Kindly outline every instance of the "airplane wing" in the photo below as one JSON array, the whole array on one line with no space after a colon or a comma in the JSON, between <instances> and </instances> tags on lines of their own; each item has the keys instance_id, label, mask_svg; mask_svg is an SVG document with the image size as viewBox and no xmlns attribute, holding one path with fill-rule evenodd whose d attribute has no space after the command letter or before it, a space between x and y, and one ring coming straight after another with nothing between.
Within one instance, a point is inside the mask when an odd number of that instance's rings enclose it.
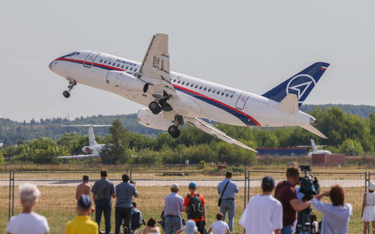
<instances>
[{"instance_id":1,"label":"airplane wing","mask_svg":"<svg viewBox=\"0 0 375 234\"><path fill-rule=\"evenodd\" d=\"M257 151L242 143L228 136L223 132L202 120L194 117L195 118L188 117L184 117L187 123L205 132L218 138L219 139L236 146L239 147L256 152L258 152Z\"/></svg>"},{"instance_id":2,"label":"airplane wing","mask_svg":"<svg viewBox=\"0 0 375 234\"><path fill-rule=\"evenodd\" d=\"M165 92L175 98L178 98L175 90L171 82L170 71L169 55L168 50L168 35L164 34L157 34L153 36L153 37L147 50L141 66L140 70L138 74L142 76L139 78L149 84L149 91L155 96L159 96L163 97Z\"/></svg>"},{"instance_id":3,"label":"airplane wing","mask_svg":"<svg viewBox=\"0 0 375 234\"><path fill-rule=\"evenodd\" d=\"M79 155L63 156L58 156L57 158L67 159L76 158L85 158L94 157L98 157L101 155L97 154L82 154L84 155Z\"/></svg>"}]
</instances>

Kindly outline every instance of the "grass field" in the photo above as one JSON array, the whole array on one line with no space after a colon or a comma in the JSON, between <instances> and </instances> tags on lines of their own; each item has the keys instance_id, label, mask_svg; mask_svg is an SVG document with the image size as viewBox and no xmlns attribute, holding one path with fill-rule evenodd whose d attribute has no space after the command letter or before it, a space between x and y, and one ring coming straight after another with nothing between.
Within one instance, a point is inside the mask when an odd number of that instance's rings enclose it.
<instances>
[{"instance_id":1,"label":"grass field","mask_svg":"<svg viewBox=\"0 0 375 234\"><path fill-rule=\"evenodd\" d=\"M51 229L51 234L56 233L65 233L65 226L67 222L74 219L75 213L76 202L74 198L75 194L75 187L49 187L39 186L42 195L36 207L35 211L43 216L47 217L49 225ZM139 198L134 199L146 220L151 217L154 217L160 221L160 214L164 207L164 197L170 193L169 187L142 187L138 186ZM362 233L363 223L360 217L362 200L362 195L365 189L363 188L345 188L346 197L346 201L352 204L354 212L350 222L349 233ZM198 192L204 195L207 203L207 226L215 221L215 216L219 209L217 206L218 195L214 187L198 187ZM0 233L4 233L8 220L8 201L9 187L5 186L0 188ZM236 197L236 211L235 218L234 233L243 233L243 229L239 226L238 222L244 209L244 190L240 188L240 192ZM17 198L18 186L15 189L15 215L21 211L21 207ZM260 193L260 188L251 188L250 195L253 196ZM188 193L187 188L181 188L180 195L184 197ZM114 212L112 212L112 232L114 232ZM320 220L322 216L319 212L315 212ZM104 230L104 220L102 219L101 229ZM324 202L328 202L328 198L324 198ZM115 203L115 199L113 199L113 208ZM186 219L186 214L183 215Z\"/></svg>"}]
</instances>

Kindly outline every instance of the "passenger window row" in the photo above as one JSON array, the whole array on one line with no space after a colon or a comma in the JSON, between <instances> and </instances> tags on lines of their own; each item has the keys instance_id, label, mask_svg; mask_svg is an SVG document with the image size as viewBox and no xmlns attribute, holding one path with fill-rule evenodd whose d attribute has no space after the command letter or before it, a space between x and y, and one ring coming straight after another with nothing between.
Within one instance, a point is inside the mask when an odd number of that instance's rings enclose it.
<instances>
[{"instance_id":1,"label":"passenger window row","mask_svg":"<svg viewBox=\"0 0 375 234\"><path fill-rule=\"evenodd\" d=\"M128 65L127 67L126 65L126 68L124 64L122 65L119 63L115 64L117 63L113 63L112 66L115 67L120 68L120 64L121 66L121 68L127 70L128 70L128 68L131 72L133 69L133 67L130 67L130 70ZM103 63L103 59L102 60L101 58L100 63L107 64L107 59L106 61L105 59ZM137 72L138 69L136 68L135 67L134 72ZM108 62L108 65L111 65L111 62Z\"/></svg>"},{"instance_id":2,"label":"passenger window row","mask_svg":"<svg viewBox=\"0 0 375 234\"><path fill-rule=\"evenodd\" d=\"M178 85L179 84L184 85L188 87L189 87L189 84L192 89L193 87L197 89L198 87L198 85L191 84L188 82L185 83L185 81L181 81L181 80L174 79L173 82L174 83L176 83L176 80ZM221 92L222 91L217 91L214 89L213 88L212 93L215 93L222 96L228 97L229 95L229 93ZM202 87L204 91L211 92L211 88L203 87L204 86L199 86L199 90L202 90ZM233 96L233 94L231 94L230 97L231 99Z\"/></svg>"}]
</instances>

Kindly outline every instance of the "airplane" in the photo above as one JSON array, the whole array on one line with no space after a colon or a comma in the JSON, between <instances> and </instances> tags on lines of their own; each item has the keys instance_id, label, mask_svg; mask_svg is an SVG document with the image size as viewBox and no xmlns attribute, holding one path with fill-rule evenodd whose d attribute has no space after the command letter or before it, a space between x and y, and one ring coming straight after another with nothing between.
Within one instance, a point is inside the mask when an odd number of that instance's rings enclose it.
<instances>
[{"instance_id":1,"label":"airplane","mask_svg":"<svg viewBox=\"0 0 375 234\"><path fill-rule=\"evenodd\" d=\"M326 150L318 150L317 146L318 147L326 147L326 145L320 145L316 146L315 142L312 138L311 141L311 146L313 151L308 154L308 156L312 156L314 154L333 154L330 151Z\"/></svg>"},{"instance_id":2,"label":"airplane","mask_svg":"<svg viewBox=\"0 0 375 234\"><path fill-rule=\"evenodd\" d=\"M82 149L83 153L86 153L82 155L63 156L59 156L56 158L82 158L93 157L97 157L101 156L99 154L101 150L104 146L104 144L98 144L95 139L94 130L93 132L93 127L111 127L111 125L95 125L90 124L86 125L60 125L63 127L85 127L88 129L89 145L90 146L84 146Z\"/></svg>"},{"instance_id":3,"label":"airplane","mask_svg":"<svg viewBox=\"0 0 375 234\"><path fill-rule=\"evenodd\" d=\"M63 92L64 97L69 98L72 90L78 83L114 93L140 104L149 108L141 108L138 112L137 119L140 124L154 129L165 130L174 138L178 138L180 134L178 127L186 123L198 128L209 134L236 146L257 152L243 143L228 136L223 132L201 119L207 119L231 125L254 127L274 127L299 126L323 138L327 137L315 128L316 119L308 114L298 110L330 64L323 62L318 62L313 64L262 95L258 95L234 88L207 81L179 73L170 71L170 58L168 48L168 34L156 34L152 38L142 63L101 52L86 50L79 50L54 59L49 65L50 70L66 79L69 83L68 89Z\"/></svg>"}]
</instances>

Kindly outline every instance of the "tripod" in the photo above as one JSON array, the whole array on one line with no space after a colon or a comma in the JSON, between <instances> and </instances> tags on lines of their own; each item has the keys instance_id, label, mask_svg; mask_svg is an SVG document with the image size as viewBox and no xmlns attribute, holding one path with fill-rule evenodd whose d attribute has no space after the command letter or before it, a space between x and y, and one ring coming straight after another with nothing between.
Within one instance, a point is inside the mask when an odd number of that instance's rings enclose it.
<instances>
[{"instance_id":1,"label":"tripod","mask_svg":"<svg viewBox=\"0 0 375 234\"><path fill-rule=\"evenodd\" d=\"M311 215L312 209L309 207L304 210L299 212L298 213L297 226L296 230L296 234L300 234L301 233L306 234L310 234L317 233L316 227L313 224L314 221L316 221L316 219L315 215ZM306 224L307 222L308 224L308 225Z\"/></svg>"}]
</instances>

